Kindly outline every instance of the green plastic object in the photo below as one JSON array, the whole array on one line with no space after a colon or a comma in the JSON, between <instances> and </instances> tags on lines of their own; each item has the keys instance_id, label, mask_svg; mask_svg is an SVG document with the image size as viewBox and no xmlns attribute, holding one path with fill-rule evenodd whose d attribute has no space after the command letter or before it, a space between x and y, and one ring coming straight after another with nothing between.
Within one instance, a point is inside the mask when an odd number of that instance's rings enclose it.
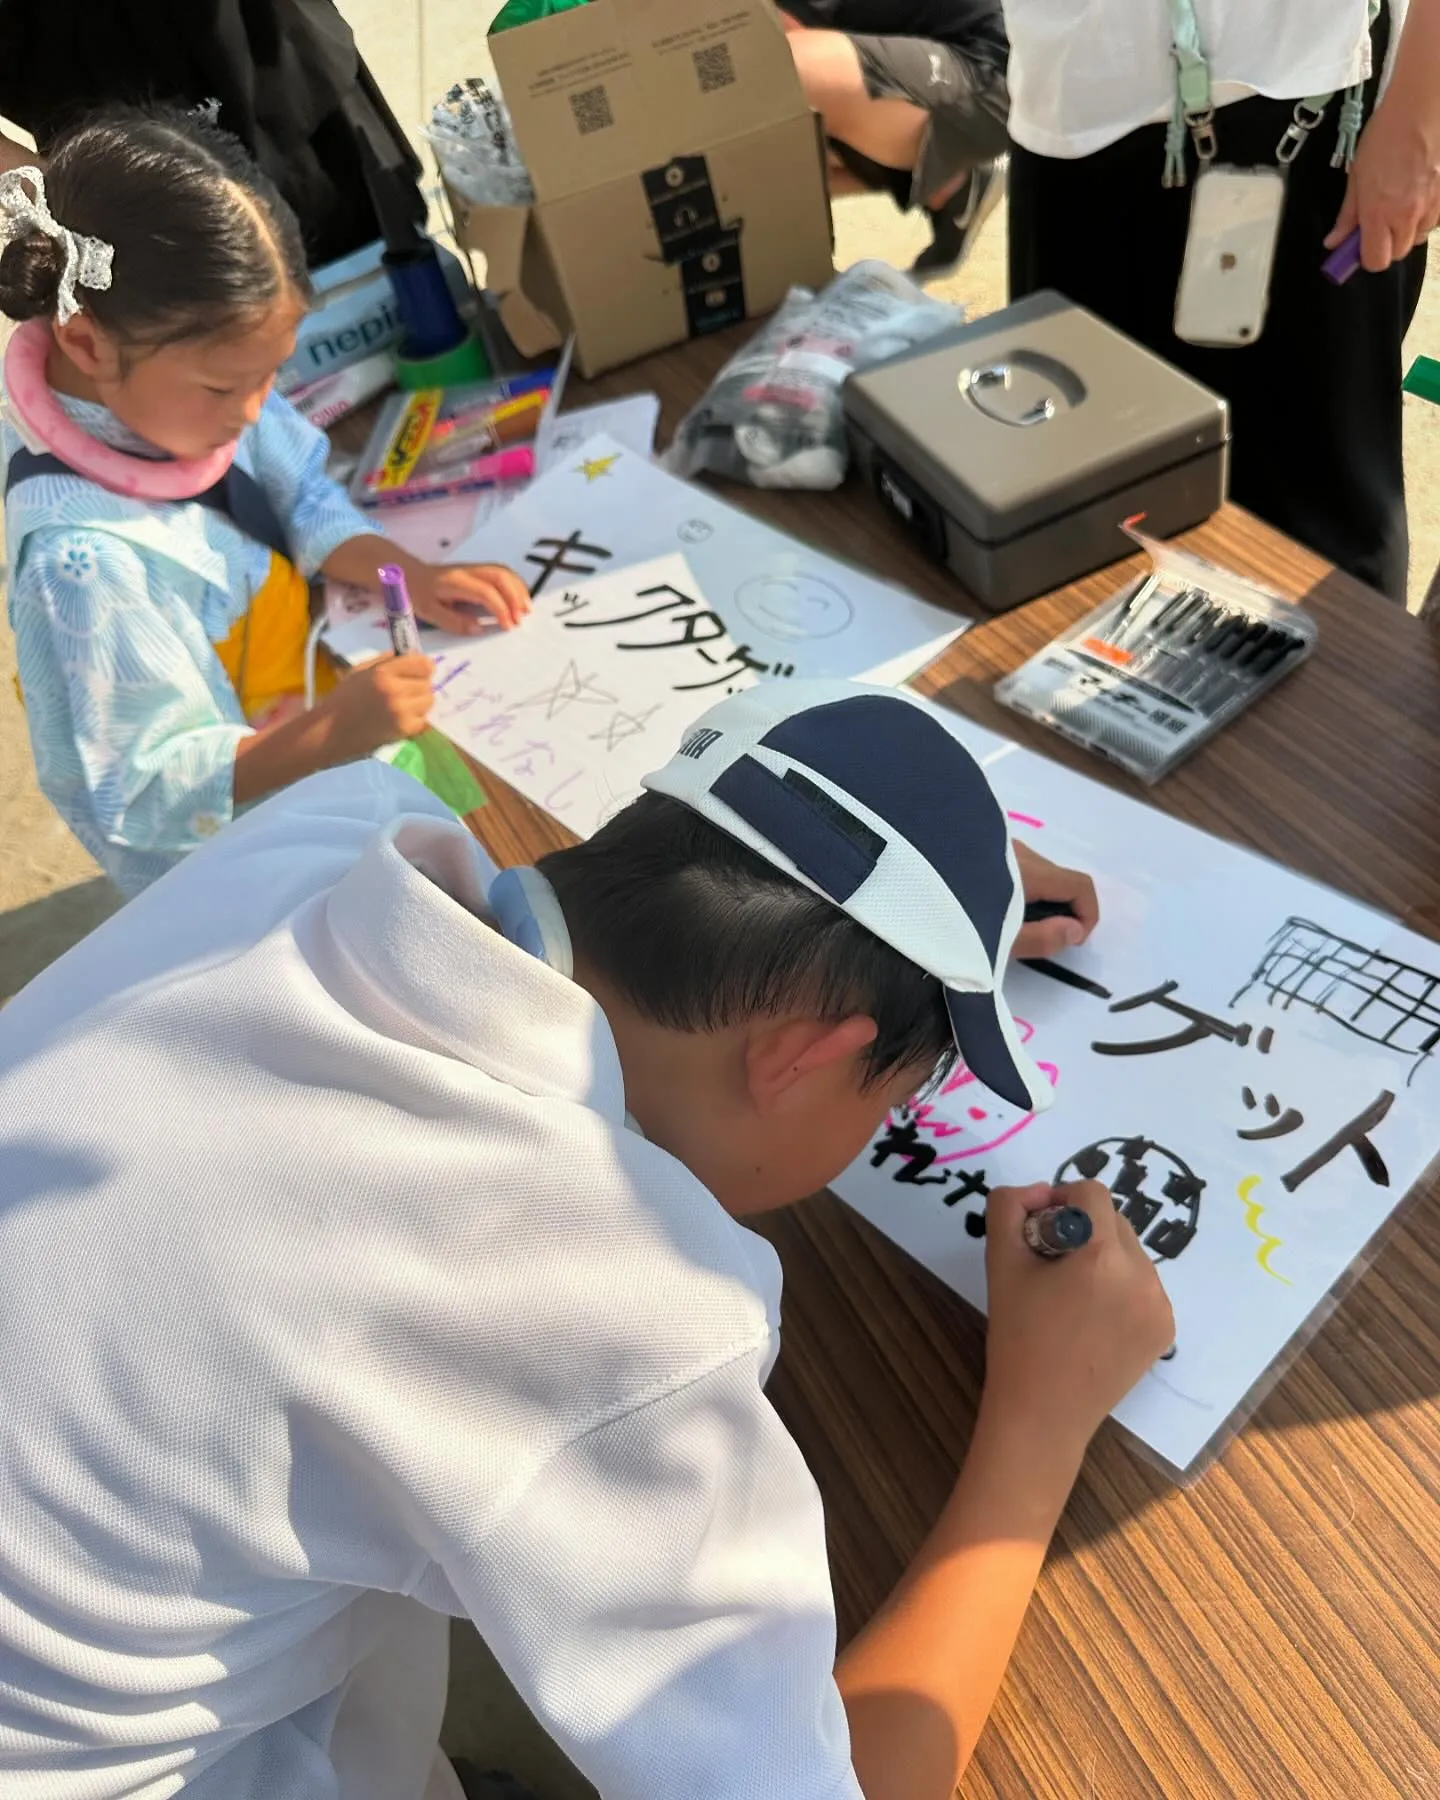
<instances>
[{"instance_id":1,"label":"green plastic object","mask_svg":"<svg viewBox=\"0 0 1440 1800\"><path fill-rule=\"evenodd\" d=\"M462 817L486 805L488 798L451 742L436 730L430 729L416 738L402 742L388 758L392 766L410 775L424 785L455 813Z\"/></svg>"},{"instance_id":2,"label":"green plastic object","mask_svg":"<svg viewBox=\"0 0 1440 1800\"><path fill-rule=\"evenodd\" d=\"M404 391L414 391L434 387L446 387L489 378L493 371L483 346L473 337L468 337L449 351L430 358L410 359L398 354L395 365L397 385Z\"/></svg>"},{"instance_id":3,"label":"green plastic object","mask_svg":"<svg viewBox=\"0 0 1440 1800\"><path fill-rule=\"evenodd\" d=\"M1405 391L1436 404L1440 404L1440 360L1422 356L1416 359L1405 378L1403 385Z\"/></svg>"},{"instance_id":4,"label":"green plastic object","mask_svg":"<svg viewBox=\"0 0 1440 1800\"><path fill-rule=\"evenodd\" d=\"M547 17L570 10L579 5L585 4L587 0L508 0L491 24L488 35L495 35L516 27L537 22Z\"/></svg>"}]
</instances>

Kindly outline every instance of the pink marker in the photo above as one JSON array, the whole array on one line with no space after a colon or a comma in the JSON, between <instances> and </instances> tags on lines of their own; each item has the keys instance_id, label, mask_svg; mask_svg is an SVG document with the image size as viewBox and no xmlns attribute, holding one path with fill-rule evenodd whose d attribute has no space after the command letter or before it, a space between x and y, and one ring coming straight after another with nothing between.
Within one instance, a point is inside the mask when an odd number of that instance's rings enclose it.
<instances>
[{"instance_id":1,"label":"pink marker","mask_svg":"<svg viewBox=\"0 0 1440 1800\"><path fill-rule=\"evenodd\" d=\"M379 568L377 573L384 600L385 613L394 652L398 656L420 652L421 644L418 626L409 597L403 570L394 565L386 565Z\"/></svg>"},{"instance_id":2,"label":"pink marker","mask_svg":"<svg viewBox=\"0 0 1440 1800\"><path fill-rule=\"evenodd\" d=\"M536 463L533 448L525 446L500 451L493 455L477 459L465 472L470 479L484 478L491 483L498 484L520 479L527 479L535 474Z\"/></svg>"},{"instance_id":3,"label":"pink marker","mask_svg":"<svg viewBox=\"0 0 1440 1800\"><path fill-rule=\"evenodd\" d=\"M530 446L512 448L439 467L432 467L423 461L400 488L387 489L382 494L378 488L379 470L371 471L366 478L367 487L376 495L375 501L367 500L366 504L396 504L448 497L464 492L531 478L536 472L535 453Z\"/></svg>"}]
</instances>

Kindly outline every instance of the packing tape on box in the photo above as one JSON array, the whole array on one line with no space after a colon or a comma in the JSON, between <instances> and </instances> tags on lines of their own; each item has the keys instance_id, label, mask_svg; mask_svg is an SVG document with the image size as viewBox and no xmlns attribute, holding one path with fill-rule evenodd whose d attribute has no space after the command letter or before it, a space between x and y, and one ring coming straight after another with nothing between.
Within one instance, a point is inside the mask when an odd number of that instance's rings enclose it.
<instances>
[{"instance_id":1,"label":"packing tape on box","mask_svg":"<svg viewBox=\"0 0 1440 1800\"><path fill-rule=\"evenodd\" d=\"M663 165L642 172L641 179L663 263L678 268L689 336L703 335L742 321L747 315L740 245L741 227L738 222L722 225L705 156L680 156Z\"/></svg>"}]
</instances>

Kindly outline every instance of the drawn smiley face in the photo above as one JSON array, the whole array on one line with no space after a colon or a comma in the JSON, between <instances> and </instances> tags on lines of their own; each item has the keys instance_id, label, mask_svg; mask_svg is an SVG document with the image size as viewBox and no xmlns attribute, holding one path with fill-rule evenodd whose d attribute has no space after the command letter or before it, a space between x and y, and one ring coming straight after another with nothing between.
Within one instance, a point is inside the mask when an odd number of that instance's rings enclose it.
<instances>
[{"instance_id":1,"label":"drawn smiley face","mask_svg":"<svg viewBox=\"0 0 1440 1800\"><path fill-rule=\"evenodd\" d=\"M769 574L753 577L741 585L736 594L736 607L749 623L773 638L791 641L831 637L847 629L854 616L854 605L838 588L818 577L803 571L791 574Z\"/></svg>"}]
</instances>

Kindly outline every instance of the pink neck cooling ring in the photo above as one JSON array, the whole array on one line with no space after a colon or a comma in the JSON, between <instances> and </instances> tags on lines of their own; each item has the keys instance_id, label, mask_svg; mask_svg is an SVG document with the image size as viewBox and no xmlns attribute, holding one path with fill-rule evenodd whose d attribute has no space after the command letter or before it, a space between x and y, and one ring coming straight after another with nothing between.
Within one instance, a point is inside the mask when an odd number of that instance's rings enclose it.
<instances>
[{"instance_id":1,"label":"pink neck cooling ring","mask_svg":"<svg viewBox=\"0 0 1440 1800\"><path fill-rule=\"evenodd\" d=\"M237 443L228 444L202 458L157 460L131 455L99 442L63 411L46 379L46 362L53 339L47 321L31 319L13 333L4 358L5 383L10 405L20 425L70 468L108 490L134 498L167 501L187 500L206 492L225 476L234 458Z\"/></svg>"}]
</instances>

